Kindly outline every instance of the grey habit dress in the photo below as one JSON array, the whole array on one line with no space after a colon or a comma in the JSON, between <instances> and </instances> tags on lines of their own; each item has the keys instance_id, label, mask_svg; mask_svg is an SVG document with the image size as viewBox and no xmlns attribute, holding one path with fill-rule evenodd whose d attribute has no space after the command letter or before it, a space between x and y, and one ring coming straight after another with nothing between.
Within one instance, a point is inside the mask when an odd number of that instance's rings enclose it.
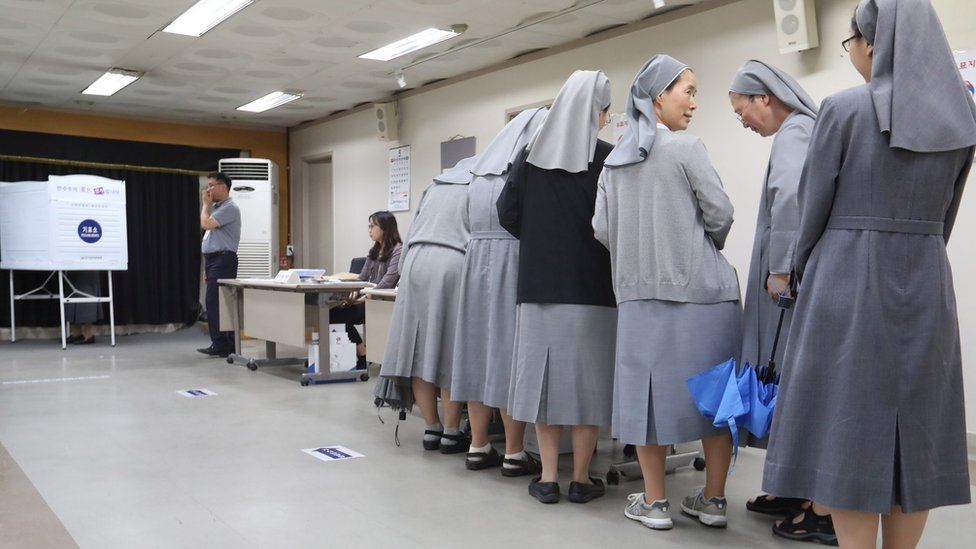
<instances>
[{"instance_id":1,"label":"grey habit dress","mask_svg":"<svg viewBox=\"0 0 976 549\"><path fill-rule=\"evenodd\" d=\"M470 157L436 178L423 194L401 255L400 281L392 318L390 332L380 374L384 377L409 378L418 377L441 388L450 389L451 383L453 351L463 260L469 237L468 198L471 168L478 158Z\"/></svg>"},{"instance_id":2,"label":"grey habit dress","mask_svg":"<svg viewBox=\"0 0 976 549\"><path fill-rule=\"evenodd\" d=\"M792 270L799 216L797 201L798 186L818 110L811 98L793 78L775 67L756 60L750 60L741 67L730 87L730 92L746 95L774 95L794 111L784 121L774 138L762 189L749 271L746 286L741 361L756 365L769 363L781 310L765 290L769 274L790 274ZM792 311L786 310L775 360L777 365L781 366L791 325Z\"/></svg>"},{"instance_id":3,"label":"grey habit dress","mask_svg":"<svg viewBox=\"0 0 976 549\"><path fill-rule=\"evenodd\" d=\"M624 444L665 445L696 440L728 432L715 426L698 411L685 380L738 355L741 342L741 319L738 282L731 266L720 253L733 221L733 208L699 138L687 134L672 132L657 122L652 102L689 67L666 55L652 57L635 79L628 102L629 130L608 158L599 183L593 226L596 238L609 249L618 306L612 432Z\"/></svg>"},{"instance_id":4,"label":"grey habit dress","mask_svg":"<svg viewBox=\"0 0 976 549\"><path fill-rule=\"evenodd\" d=\"M929 2L863 1L857 10L857 25L875 51L871 83L832 95L822 104L800 186L801 220L794 267L801 282L764 472L763 490L778 496L806 498L831 507L885 514L898 504L906 514L970 501L960 345L955 296L946 249L976 145L976 109L966 95L938 20Z\"/></svg>"},{"instance_id":5,"label":"grey habit dress","mask_svg":"<svg viewBox=\"0 0 976 549\"><path fill-rule=\"evenodd\" d=\"M481 402L490 407L507 408L514 349L517 293L519 242L499 224L496 202L505 184L511 164L546 118L547 108L525 110L514 118L489 145L472 171L474 177L470 185L468 212L471 234L463 266L454 351L451 395L453 400Z\"/></svg>"},{"instance_id":6,"label":"grey habit dress","mask_svg":"<svg viewBox=\"0 0 976 549\"><path fill-rule=\"evenodd\" d=\"M610 105L610 82L601 71L575 71L562 87L539 131L518 158L497 204L501 225L520 240L518 308L514 359L507 412L518 421L556 425L606 425L610 423L613 379L613 360L616 319L608 254L593 237L590 222L593 212L597 178L611 146L597 139L599 113Z\"/></svg>"},{"instance_id":7,"label":"grey habit dress","mask_svg":"<svg viewBox=\"0 0 976 549\"><path fill-rule=\"evenodd\" d=\"M82 303L80 304L66 304L65 309L65 321L74 324L92 324L102 319L101 303ZM67 276L76 290L97 297L101 295L100 273L96 271L70 271Z\"/></svg>"}]
</instances>

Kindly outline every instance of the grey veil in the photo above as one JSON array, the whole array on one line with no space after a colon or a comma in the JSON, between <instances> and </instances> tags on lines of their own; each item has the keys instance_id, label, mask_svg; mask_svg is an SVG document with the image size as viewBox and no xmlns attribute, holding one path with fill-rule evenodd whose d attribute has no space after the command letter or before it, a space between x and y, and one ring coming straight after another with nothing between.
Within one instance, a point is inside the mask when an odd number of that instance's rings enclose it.
<instances>
[{"instance_id":1,"label":"grey veil","mask_svg":"<svg viewBox=\"0 0 976 549\"><path fill-rule=\"evenodd\" d=\"M502 175L508 171L512 163L535 133L546 118L549 109L543 108L527 109L520 113L504 127L500 133L492 140L481 156L479 161L471 170L475 176Z\"/></svg>"},{"instance_id":2,"label":"grey veil","mask_svg":"<svg viewBox=\"0 0 976 549\"><path fill-rule=\"evenodd\" d=\"M920 152L932 152L954 150L976 145L976 107L966 92L938 17L928 0L862 0L856 11L856 24L866 40L874 46L872 76L869 86L881 132L890 133L890 147Z\"/></svg>"},{"instance_id":3,"label":"grey veil","mask_svg":"<svg viewBox=\"0 0 976 549\"><path fill-rule=\"evenodd\" d=\"M663 92L689 67L667 55L656 55L650 59L638 73L632 84L627 105L628 128L626 134L621 138L605 161L606 166L618 167L643 161L653 146L657 130L657 119L654 107L654 101Z\"/></svg>"},{"instance_id":4,"label":"grey veil","mask_svg":"<svg viewBox=\"0 0 976 549\"><path fill-rule=\"evenodd\" d=\"M610 106L611 92L609 80L602 71L590 71L576 70L561 88L544 122L528 145L529 151L526 162L543 169L560 169L573 173L585 172L594 157L599 130L598 113Z\"/></svg>"},{"instance_id":5,"label":"grey veil","mask_svg":"<svg viewBox=\"0 0 976 549\"><path fill-rule=\"evenodd\" d=\"M746 95L773 95L792 109L815 119L818 112L817 105L795 79L786 73L773 66L757 60L748 60L738 71L730 87L730 92Z\"/></svg>"},{"instance_id":6,"label":"grey veil","mask_svg":"<svg viewBox=\"0 0 976 549\"><path fill-rule=\"evenodd\" d=\"M479 156L475 155L461 160L453 167L432 179L435 184L460 184L465 185L469 184L473 178L471 170L479 160Z\"/></svg>"}]
</instances>

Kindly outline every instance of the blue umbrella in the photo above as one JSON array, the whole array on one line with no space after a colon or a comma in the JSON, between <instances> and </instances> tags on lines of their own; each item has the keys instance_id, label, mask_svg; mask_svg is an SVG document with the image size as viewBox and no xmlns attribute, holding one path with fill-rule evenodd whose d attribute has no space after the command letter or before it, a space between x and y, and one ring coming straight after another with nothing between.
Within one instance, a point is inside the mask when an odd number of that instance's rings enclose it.
<instances>
[{"instance_id":1,"label":"blue umbrella","mask_svg":"<svg viewBox=\"0 0 976 549\"><path fill-rule=\"evenodd\" d=\"M769 432L778 393L779 374L776 370L775 357L786 310L792 306L794 299L786 295L781 295L778 304L781 310L770 360L766 365L754 367L747 362L741 370L736 369L736 360L730 359L685 381L699 410L705 417L713 420L713 425L717 427L729 426L733 441L734 455L737 459L740 426L759 439L765 438Z\"/></svg>"}]
</instances>

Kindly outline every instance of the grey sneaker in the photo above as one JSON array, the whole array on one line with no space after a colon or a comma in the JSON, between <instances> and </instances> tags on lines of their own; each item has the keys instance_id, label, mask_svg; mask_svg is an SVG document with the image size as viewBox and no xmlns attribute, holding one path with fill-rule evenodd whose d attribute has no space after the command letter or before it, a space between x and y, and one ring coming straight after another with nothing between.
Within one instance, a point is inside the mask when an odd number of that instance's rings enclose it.
<instances>
[{"instance_id":1,"label":"grey sneaker","mask_svg":"<svg viewBox=\"0 0 976 549\"><path fill-rule=\"evenodd\" d=\"M704 497L704 488L702 488L695 495L686 497L681 505L681 509L684 513L697 518L703 524L714 527L727 527L727 522L726 512L727 510L727 503L726 498L715 497L706 500Z\"/></svg>"},{"instance_id":2,"label":"grey sneaker","mask_svg":"<svg viewBox=\"0 0 976 549\"><path fill-rule=\"evenodd\" d=\"M628 504L624 511L625 516L630 519L640 522L648 528L659 530L669 530L674 526L670 515L670 505L667 499L654 501L650 504L645 503L644 493L636 493L628 496Z\"/></svg>"}]
</instances>

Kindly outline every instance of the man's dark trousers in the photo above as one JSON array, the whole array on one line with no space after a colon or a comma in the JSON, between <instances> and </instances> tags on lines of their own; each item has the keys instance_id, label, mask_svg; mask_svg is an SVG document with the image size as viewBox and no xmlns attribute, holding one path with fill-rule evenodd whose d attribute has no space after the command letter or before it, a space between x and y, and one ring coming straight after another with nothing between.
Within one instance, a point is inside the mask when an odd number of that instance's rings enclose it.
<instances>
[{"instance_id":1,"label":"man's dark trousers","mask_svg":"<svg viewBox=\"0 0 976 549\"><path fill-rule=\"evenodd\" d=\"M233 252L225 251L208 254L204 254L205 263L206 296L205 298L209 330L213 348L218 351L230 353L234 351L234 335L232 331L224 332L219 331L220 322L219 315L219 294L218 279L237 278L238 261L237 254Z\"/></svg>"}]
</instances>

